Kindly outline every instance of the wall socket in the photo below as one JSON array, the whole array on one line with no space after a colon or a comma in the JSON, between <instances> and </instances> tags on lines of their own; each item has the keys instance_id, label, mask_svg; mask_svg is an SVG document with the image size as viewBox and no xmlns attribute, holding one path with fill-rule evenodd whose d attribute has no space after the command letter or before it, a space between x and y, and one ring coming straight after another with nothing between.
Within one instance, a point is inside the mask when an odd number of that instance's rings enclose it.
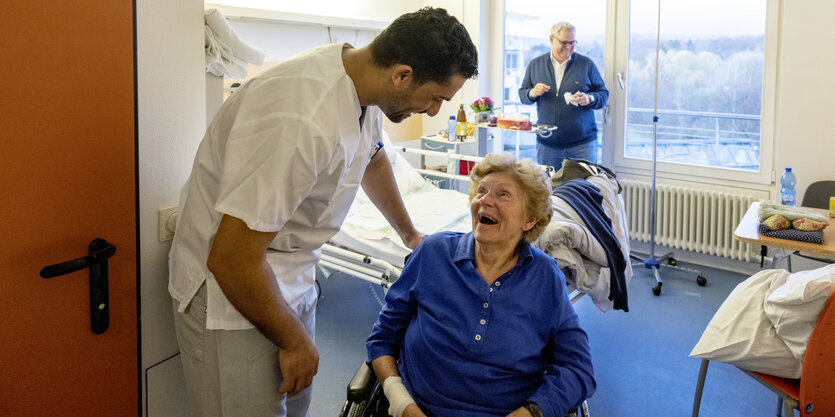
<instances>
[{"instance_id":1,"label":"wall socket","mask_svg":"<svg viewBox=\"0 0 835 417\"><path fill-rule=\"evenodd\" d=\"M159 221L158 223L159 239L162 242L168 241L173 239L175 230L178 211L178 207L173 207L169 208L164 208L159 210Z\"/></svg>"}]
</instances>

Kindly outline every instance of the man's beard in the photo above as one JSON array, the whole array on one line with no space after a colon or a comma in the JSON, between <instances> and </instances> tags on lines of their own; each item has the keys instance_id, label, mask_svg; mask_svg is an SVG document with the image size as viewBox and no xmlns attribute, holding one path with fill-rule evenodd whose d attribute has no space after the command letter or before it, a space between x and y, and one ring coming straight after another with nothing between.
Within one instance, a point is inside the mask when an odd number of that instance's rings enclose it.
<instances>
[{"instance_id":1,"label":"man's beard","mask_svg":"<svg viewBox=\"0 0 835 417\"><path fill-rule=\"evenodd\" d=\"M390 114L386 114L386 115L391 122L395 123L399 123L411 116L411 113L407 113L399 112L398 113Z\"/></svg>"},{"instance_id":2,"label":"man's beard","mask_svg":"<svg viewBox=\"0 0 835 417\"><path fill-rule=\"evenodd\" d=\"M389 119L392 123L399 123L411 116L412 113L406 110L406 104L410 96L413 89L409 89L407 92L389 96L386 102L379 106L383 112Z\"/></svg>"}]
</instances>

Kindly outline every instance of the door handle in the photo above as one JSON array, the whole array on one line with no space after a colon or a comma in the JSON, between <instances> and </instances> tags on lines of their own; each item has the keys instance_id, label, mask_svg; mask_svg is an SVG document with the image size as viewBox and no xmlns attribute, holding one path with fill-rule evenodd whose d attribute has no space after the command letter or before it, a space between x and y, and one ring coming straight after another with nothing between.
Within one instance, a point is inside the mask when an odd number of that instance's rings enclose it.
<instances>
[{"instance_id":1,"label":"door handle","mask_svg":"<svg viewBox=\"0 0 835 417\"><path fill-rule=\"evenodd\" d=\"M40 272L40 276L45 279L56 277L80 270L89 267L89 284L90 300L91 330L96 334L102 334L109 326L109 301L108 278L108 265L107 260L115 254L117 247L103 239L96 238L88 245L88 255L68 261L44 267Z\"/></svg>"},{"instance_id":2,"label":"door handle","mask_svg":"<svg viewBox=\"0 0 835 417\"><path fill-rule=\"evenodd\" d=\"M625 89L625 86L622 72L618 72L617 75L617 79L619 86L620 89L623 90Z\"/></svg>"}]
</instances>

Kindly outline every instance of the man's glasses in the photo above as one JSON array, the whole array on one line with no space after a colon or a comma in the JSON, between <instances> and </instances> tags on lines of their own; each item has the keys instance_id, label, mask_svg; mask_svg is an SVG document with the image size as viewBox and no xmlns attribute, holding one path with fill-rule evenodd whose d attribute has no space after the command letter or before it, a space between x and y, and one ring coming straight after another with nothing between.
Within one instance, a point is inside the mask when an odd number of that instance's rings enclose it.
<instances>
[{"instance_id":1,"label":"man's glasses","mask_svg":"<svg viewBox=\"0 0 835 417\"><path fill-rule=\"evenodd\" d=\"M576 40L570 41L566 41L560 40L557 38L553 38L563 46L574 46L578 43L577 42Z\"/></svg>"}]
</instances>

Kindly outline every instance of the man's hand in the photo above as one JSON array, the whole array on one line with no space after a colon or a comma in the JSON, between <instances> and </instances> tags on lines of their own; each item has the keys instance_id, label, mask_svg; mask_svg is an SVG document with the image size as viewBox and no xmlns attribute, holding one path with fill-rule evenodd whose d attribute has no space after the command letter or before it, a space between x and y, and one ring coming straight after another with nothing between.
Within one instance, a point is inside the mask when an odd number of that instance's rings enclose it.
<instances>
[{"instance_id":1,"label":"man's hand","mask_svg":"<svg viewBox=\"0 0 835 417\"><path fill-rule=\"evenodd\" d=\"M389 223L397 232L405 245L412 250L417 247L424 235L416 230L406 209L399 192L390 163L384 151L372 159L366 168L361 184L363 189L373 203L380 211Z\"/></svg>"},{"instance_id":2,"label":"man's hand","mask_svg":"<svg viewBox=\"0 0 835 417\"><path fill-rule=\"evenodd\" d=\"M536 98L546 93L550 90L550 86L546 84L542 83L537 83L529 92L528 94L531 99Z\"/></svg>"},{"instance_id":3,"label":"man's hand","mask_svg":"<svg viewBox=\"0 0 835 417\"><path fill-rule=\"evenodd\" d=\"M414 250L419 244L425 236L425 234L415 231L415 232L407 236L403 239L405 244L409 249Z\"/></svg>"},{"instance_id":4,"label":"man's hand","mask_svg":"<svg viewBox=\"0 0 835 417\"><path fill-rule=\"evenodd\" d=\"M583 92L577 92L571 97L571 101L575 103L580 106L585 106L591 103L591 100L589 95Z\"/></svg>"},{"instance_id":5,"label":"man's hand","mask_svg":"<svg viewBox=\"0 0 835 417\"><path fill-rule=\"evenodd\" d=\"M311 385L313 378L318 373L318 365L319 357L317 349L305 331L297 335L297 342L289 346L283 348L279 348L279 366L283 380L277 391L281 393L285 393L289 396L295 395Z\"/></svg>"},{"instance_id":6,"label":"man's hand","mask_svg":"<svg viewBox=\"0 0 835 417\"><path fill-rule=\"evenodd\" d=\"M419 408L416 404L409 404L404 410L402 414L402 417L426 417L426 416Z\"/></svg>"}]
</instances>

